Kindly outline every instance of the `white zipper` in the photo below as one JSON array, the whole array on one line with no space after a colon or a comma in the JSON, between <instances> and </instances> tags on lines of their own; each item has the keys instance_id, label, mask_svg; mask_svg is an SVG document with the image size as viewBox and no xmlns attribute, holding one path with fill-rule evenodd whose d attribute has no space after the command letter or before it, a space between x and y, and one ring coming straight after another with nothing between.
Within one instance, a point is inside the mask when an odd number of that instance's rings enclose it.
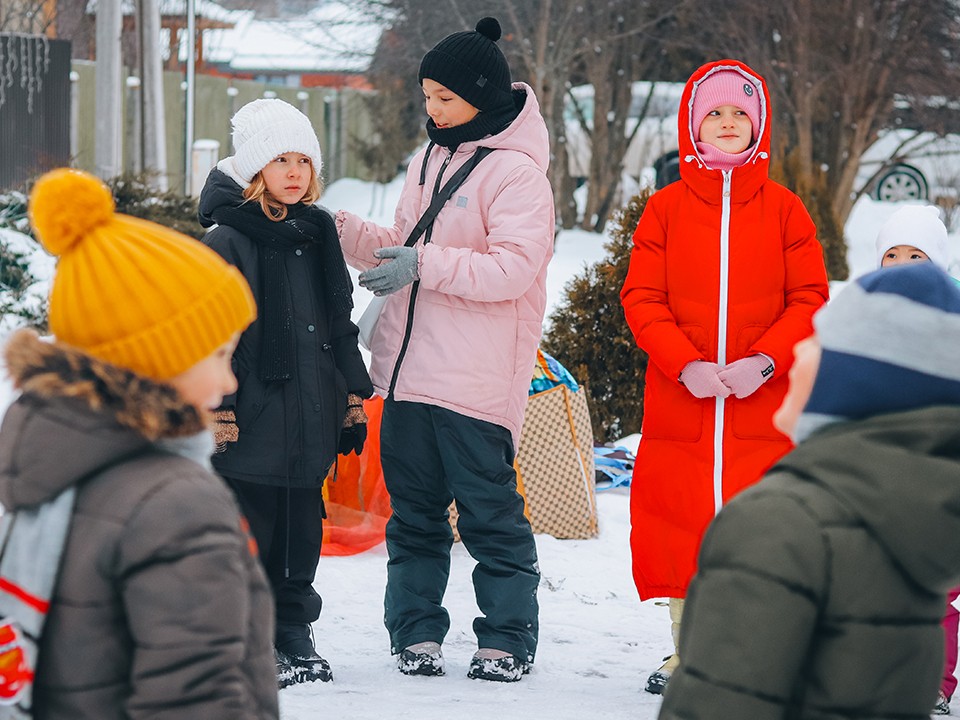
<instances>
[{"instance_id":1,"label":"white zipper","mask_svg":"<svg viewBox=\"0 0 960 720\"><path fill-rule=\"evenodd\" d=\"M723 176L720 235L720 272L717 353L717 362L720 367L726 366L726 344L729 280L729 231L731 208L731 184L732 170L722 171ZM715 513L719 513L723 505L723 446L725 398L716 397L715 406L714 441L714 467L713 478Z\"/></svg>"}]
</instances>

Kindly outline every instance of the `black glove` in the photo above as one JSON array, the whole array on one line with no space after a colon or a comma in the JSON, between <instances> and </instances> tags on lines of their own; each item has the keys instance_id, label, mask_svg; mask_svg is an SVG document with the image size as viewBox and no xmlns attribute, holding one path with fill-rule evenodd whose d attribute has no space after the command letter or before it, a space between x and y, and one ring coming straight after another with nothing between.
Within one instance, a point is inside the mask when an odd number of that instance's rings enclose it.
<instances>
[{"instance_id":1,"label":"black glove","mask_svg":"<svg viewBox=\"0 0 960 720\"><path fill-rule=\"evenodd\" d=\"M367 426L365 422L363 423L356 423L348 427L342 428L340 435L338 450L339 454L346 455L353 451L358 457L361 453L367 436Z\"/></svg>"}]
</instances>

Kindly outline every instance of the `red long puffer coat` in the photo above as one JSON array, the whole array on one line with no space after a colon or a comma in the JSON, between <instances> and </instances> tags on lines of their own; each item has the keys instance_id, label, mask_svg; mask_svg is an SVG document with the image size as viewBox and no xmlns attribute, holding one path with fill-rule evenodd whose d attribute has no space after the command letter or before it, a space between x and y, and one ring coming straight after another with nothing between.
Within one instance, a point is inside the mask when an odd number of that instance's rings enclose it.
<instances>
[{"instance_id":1,"label":"red long puffer coat","mask_svg":"<svg viewBox=\"0 0 960 720\"><path fill-rule=\"evenodd\" d=\"M793 344L812 333L811 316L827 300L828 288L822 253L813 222L797 195L768 178L770 143L769 96L764 80L743 63L726 59L701 66L686 84L679 112L681 179L651 196L635 232L631 262L621 296L627 320L638 343L650 356L646 377L643 426L631 497L633 570L640 597L684 597L704 531L724 502L760 479L763 472L792 447L789 440L772 426L772 416L786 394ZM696 149L689 114L698 83L710 74L722 69L738 71L761 95L760 137L747 161L726 174L705 167ZM775 374L752 395L743 399L696 399L677 379L686 364L699 359L724 365L759 352L771 357L775 365Z\"/></svg>"}]
</instances>

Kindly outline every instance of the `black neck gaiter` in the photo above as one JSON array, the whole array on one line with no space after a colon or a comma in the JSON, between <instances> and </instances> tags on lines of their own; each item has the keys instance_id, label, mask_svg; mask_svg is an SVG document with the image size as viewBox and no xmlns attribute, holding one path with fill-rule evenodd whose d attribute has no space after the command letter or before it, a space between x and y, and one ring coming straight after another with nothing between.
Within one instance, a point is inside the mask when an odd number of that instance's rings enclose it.
<instances>
[{"instance_id":1,"label":"black neck gaiter","mask_svg":"<svg viewBox=\"0 0 960 720\"><path fill-rule=\"evenodd\" d=\"M454 148L465 142L477 141L485 137L499 133L516 118L525 101L525 92L514 90L512 94L514 102L491 111L481 111L469 122L453 127L441 129L437 128L432 118L428 118L426 125L428 137L436 144L446 148Z\"/></svg>"}]
</instances>

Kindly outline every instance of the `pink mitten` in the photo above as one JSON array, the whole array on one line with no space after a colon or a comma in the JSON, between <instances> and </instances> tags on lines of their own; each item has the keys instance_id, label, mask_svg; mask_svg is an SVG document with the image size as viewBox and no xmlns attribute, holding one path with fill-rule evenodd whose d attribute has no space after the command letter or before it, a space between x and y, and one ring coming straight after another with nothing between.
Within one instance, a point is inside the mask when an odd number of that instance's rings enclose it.
<instances>
[{"instance_id":1,"label":"pink mitten","mask_svg":"<svg viewBox=\"0 0 960 720\"><path fill-rule=\"evenodd\" d=\"M719 368L717 364L699 360L688 363L681 373L679 379L693 396L701 399L711 397L718 397L725 398L730 395L730 390L718 377Z\"/></svg>"},{"instance_id":2,"label":"pink mitten","mask_svg":"<svg viewBox=\"0 0 960 720\"><path fill-rule=\"evenodd\" d=\"M773 376L774 366L770 359L764 355L756 354L736 361L726 366L719 372L718 377L736 398L744 398L752 394L768 379Z\"/></svg>"}]
</instances>

